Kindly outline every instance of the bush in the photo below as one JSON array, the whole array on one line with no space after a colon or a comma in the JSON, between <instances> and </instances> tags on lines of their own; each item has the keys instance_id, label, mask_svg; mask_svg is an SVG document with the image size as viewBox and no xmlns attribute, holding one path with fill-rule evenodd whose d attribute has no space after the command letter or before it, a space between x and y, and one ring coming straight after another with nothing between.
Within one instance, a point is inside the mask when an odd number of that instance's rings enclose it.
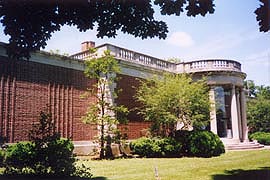
<instances>
[{"instance_id":1,"label":"bush","mask_svg":"<svg viewBox=\"0 0 270 180\"><path fill-rule=\"evenodd\" d=\"M60 139L60 134L55 131L54 121L52 120L51 115L43 112L40 113L39 124L33 125L33 130L31 130L29 136L32 142L21 142L11 146L7 147L6 157L4 162L5 164L5 174L12 175L27 175L50 176L73 176L76 170L75 165L75 158L73 152L74 147L72 143L69 139Z\"/></svg>"},{"instance_id":2,"label":"bush","mask_svg":"<svg viewBox=\"0 0 270 180\"><path fill-rule=\"evenodd\" d=\"M181 155L184 156L208 157L217 156L225 152L224 146L222 142L217 135L209 131L198 130L190 131L182 130L180 130L175 132L173 137L177 140L176 141L182 144L181 151Z\"/></svg>"},{"instance_id":3,"label":"bush","mask_svg":"<svg viewBox=\"0 0 270 180\"><path fill-rule=\"evenodd\" d=\"M254 133L250 135L250 139L255 140L256 140L261 144L266 145L270 145L270 133L262 132L257 132L255 133Z\"/></svg>"},{"instance_id":4,"label":"bush","mask_svg":"<svg viewBox=\"0 0 270 180\"><path fill-rule=\"evenodd\" d=\"M223 144L219 137L213 133L208 131L176 131L172 137L168 138L146 138L144 137L136 140L131 143L131 147L135 153L141 156L146 157L176 157L184 156L207 157L218 156L226 151Z\"/></svg>"},{"instance_id":5,"label":"bush","mask_svg":"<svg viewBox=\"0 0 270 180\"><path fill-rule=\"evenodd\" d=\"M5 174L28 175L34 175L32 174L43 176L69 176L75 172L75 168L74 164L75 160L72 153L74 148L72 143L70 140L62 139L57 140L53 141L47 143L46 146L40 147L34 143L30 142L21 142L14 145L8 147L6 151L5 165L6 167Z\"/></svg>"},{"instance_id":6,"label":"bush","mask_svg":"<svg viewBox=\"0 0 270 180\"><path fill-rule=\"evenodd\" d=\"M152 139L143 137L144 138L140 138L132 142L131 143L131 148L135 154L137 154L143 157L151 157L153 153L152 147L153 145L153 141Z\"/></svg>"},{"instance_id":7,"label":"bush","mask_svg":"<svg viewBox=\"0 0 270 180\"><path fill-rule=\"evenodd\" d=\"M72 142L68 139L56 139L58 140L48 142L45 147L36 147L36 153L34 169L36 174L44 175L63 176L69 176L75 172L75 168L74 161L75 163L75 158L73 155L73 151L74 147Z\"/></svg>"},{"instance_id":8,"label":"bush","mask_svg":"<svg viewBox=\"0 0 270 180\"><path fill-rule=\"evenodd\" d=\"M172 138L161 138L163 139L157 138L147 138L143 137L134 141L131 143L131 147L135 154L137 154L143 157L178 157L180 156L180 152L181 146L177 141Z\"/></svg>"},{"instance_id":9,"label":"bush","mask_svg":"<svg viewBox=\"0 0 270 180\"><path fill-rule=\"evenodd\" d=\"M4 158L5 156L5 152L4 151L0 149L0 167L4 166L3 165Z\"/></svg>"},{"instance_id":10,"label":"bush","mask_svg":"<svg viewBox=\"0 0 270 180\"><path fill-rule=\"evenodd\" d=\"M173 138L182 145L180 151L180 155L183 156L189 156L189 152L190 146L189 138L191 134L194 131L181 130L179 130L175 132Z\"/></svg>"},{"instance_id":11,"label":"bush","mask_svg":"<svg viewBox=\"0 0 270 180\"><path fill-rule=\"evenodd\" d=\"M171 138L162 138L164 139L160 139L156 141L156 143L160 148L161 151L160 152L161 157L178 157L180 156L181 144L176 141L175 139Z\"/></svg>"},{"instance_id":12,"label":"bush","mask_svg":"<svg viewBox=\"0 0 270 180\"><path fill-rule=\"evenodd\" d=\"M190 156L203 157L207 157L218 156L223 153L225 152L224 146L222 142L217 135L209 131L192 131L188 139L189 143L188 154Z\"/></svg>"}]
</instances>

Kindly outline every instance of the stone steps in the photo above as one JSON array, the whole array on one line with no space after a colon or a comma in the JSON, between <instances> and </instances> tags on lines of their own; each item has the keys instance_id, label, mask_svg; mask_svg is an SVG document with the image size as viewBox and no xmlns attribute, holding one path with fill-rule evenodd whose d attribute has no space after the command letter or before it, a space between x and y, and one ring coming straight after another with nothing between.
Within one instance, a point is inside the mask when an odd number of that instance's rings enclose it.
<instances>
[{"instance_id":1,"label":"stone steps","mask_svg":"<svg viewBox=\"0 0 270 180\"><path fill-rule=\"evenodd\" d=\"M256 142L245 142L243 143L227 144L225 144L225 149L228 150L248 150L259 149L264 148L264 145L262 145Z\"/></svg>"}]
</instances>

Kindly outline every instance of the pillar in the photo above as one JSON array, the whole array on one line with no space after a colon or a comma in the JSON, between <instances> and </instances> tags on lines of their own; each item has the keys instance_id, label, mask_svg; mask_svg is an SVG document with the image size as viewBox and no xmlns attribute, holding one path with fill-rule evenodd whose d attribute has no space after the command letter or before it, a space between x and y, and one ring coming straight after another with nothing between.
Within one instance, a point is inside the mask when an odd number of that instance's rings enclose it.
<instances>
[{"instance_id":1,"label":"pillar","mask_svg":"<svg viewBox=\"0 0 270 180\"><path fill-rule=\"evenodd\" d=\"M209 97L211 106L210 115L210 127L211 131L215 134L217 134L217 123L216 114L215 99L215 94L214 87L211 87L209 93Z\"/></svg>"},{"instance_id":2,"label":"pillar","mask_svg":"<svg viewBox=\"0 0 270 180\"><path fill-rule=\"evenodd\" d=\"M248 129L247 124L246 109L246 98L245 94L244 89L241 89L241 103L242 119L242 130L243 136L242 140L243 142L247 142L249 141L248 138Z\"/></svg>"},{"instance_id":3,"label":"pillar","mask_svg":"<svg viewBox=\"0 0 270 180\"><path fill-rule=\"evenodd\" d=\"M243 128L242 123L242 115L241 108L240 91L237 90L236 93L237 101L237 105L238 121L238 125L239 129L238 127L239 133L239 138L240 140L244 137L243 136L242 126Z\"/></svg>"},{"instance_id":4,"label":"pillar","mask_svg":"<svg viewBox=\"0 0 270 180\"><path fill-rule=\"evenodd\" d=\"M232 88L232 92L231 107L231 115L232 125L233 139L235 142L239 142L239 126L238 121L239 121L238 117L237 106L237 100L235 87L233 84Z\"/></svg>"}]
</instances>

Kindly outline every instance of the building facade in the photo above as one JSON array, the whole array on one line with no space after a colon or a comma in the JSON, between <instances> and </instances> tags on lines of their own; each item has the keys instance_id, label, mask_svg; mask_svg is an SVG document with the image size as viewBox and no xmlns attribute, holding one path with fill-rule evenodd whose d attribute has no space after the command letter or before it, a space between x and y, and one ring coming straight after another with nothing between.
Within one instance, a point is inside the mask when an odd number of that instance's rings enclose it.
<instances>
[{"instance_id":1,"label":"building facade","mask_svg":"<svg viewBox=\"0 0 270 180\"><path fill-rule=\"evenodd\" d=\"M43 52L34 52L29 60L12 60L7 57L5 51L5 44L0 44L0 135L8 138L9 142L16 142L28 139L28 132L32 126L38 119L39 112L49 108L56 123L57 129L63 137L72 138L73 141L79 143L93 140L97 133L97 127L83 123L81 117L85 114L88 103L96 100L94 96L83 99L80 96L90 87L94 85L97 81L85 78L83 71L84 69L84 60L90 57L88 47L94 47L94 42L84 42L82 45L82 51L69 57L61 56ZM189 62L173 63L130 50L109 44L104 44L96 47L99 54L106 50L110 50L112 55L118 60L121 68L120 78L114 87L122 90L116 101L131 109L139 105L134 99L134 95L139 84L139 79L144 79L163 72L182 73L192 73L194 80L207 76L207 82L210 87L209 96L212 103L210 127L213 132L226 141L237 143L247 141L247 129L245 95L243 86L246 75L241 69L241 65L238 61L220 59L206 60L198 60ZM117 125L122 132L127 134L129 139L133 139L143 136L146 129L150 126L150 122L144 122L142 117L135 112L131 112L128 116L129 122L127 125Z\"/></svg>"}]
</instances>

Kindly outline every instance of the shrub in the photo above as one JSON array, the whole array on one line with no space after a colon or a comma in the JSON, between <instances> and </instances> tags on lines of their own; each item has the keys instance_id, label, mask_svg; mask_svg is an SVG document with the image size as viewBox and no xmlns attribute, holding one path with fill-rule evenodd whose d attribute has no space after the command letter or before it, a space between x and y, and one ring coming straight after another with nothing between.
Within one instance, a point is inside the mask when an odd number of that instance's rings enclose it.
<instances>
[{"instance_id":1,"label":"shrub","mask_svg":"<svg viewBox=\"0 0 270 180\"><path fill-rule=\"evenodd\" d=\"M5 174L14 175L27 175L50 176L70 176L74 175L75 171L75 158L73 152L74 147L72 143L69 139L60 139L60 134L55 131L54 121L52 120L51 115L43 112L41 112L40 115L39 124L34 125L32 130L29 135L32 142L21 142L11 146L7 148L5 163Z\"/></svg>"},{"instance_id":2,"label":"shrub","mask_svg":"<svg viewBox=\"0 0 270 180\"><path fill-rule=\"evenodd\" d=\"M191 134L194 131L181 130L177 130L179 131L175 131L174 135L172 136L178 143L182 145L180 151L180 155L183 156L189 156L189 152L190 146L189 138Z\"/></svg>"},{"instance_id":3,"label":"shrub","mask_svg":"<svg viewBox=\"0 0 270 180\"><path fill-rule=\"evenodd\" d=\"M30 142L22 142L9 146L8 147L5 154L6 154L4 163L6 168L5 170L5 174L24 174L28 169L32 169L34 162L35 157L36 157L34 144Z\"/></svg>"},{"instance_id":4,"label":"shrub","mask_svg":"<svg viewBox=\"0 0 270 180\"><path fill-rule=\"evenodd\" d=\"M254 133L250 135L250 139L255 140L257 140L260 144L269 145L270 145L270 133L262 132L257 132L255 133Z\"/></svg>"},{"instance_id":5,"label":"shrub","mask_svg":"<svg viewBox=\"0 0 270 180\"><path fill-rule=\"evenodd\" d=\"M224 146L222 142L217 135L209 131L192 131L188 139L189 142L188 155L192 156L201 157L207 157L218 156L223 153L225 152Z\"/></svg>"},{"instance_id":6,"label":"shrub","mask_svg":"<svg viewBox=\"0 0 270 180\"><path fill-rule=\"evenodd\" d=\"M143 157L178 157L180 154L181 145L175 140L172 138L161 138L163 139L157 138L147 138L143 137L134 141L131 143L131 147L135 154L137 154Z\"/></svg>"},{"instance_id":7,"label":"shrub","mask_svg":"<svg viewBox=\"0 0 270 180\"><path fill-rule=\"evenodd\" d=\"M161 157L178 157L180 156L181 144L176 141L175 139L171 138L162 138L164 139L160 139L156 140L155 145L156 143L159 148L160 146L160 151L158 155Z\"/></svg>"},{"instance_id":8,"label":"shrub","mask_svg":"<svg viewBox=\"0 0 270 180\"><path fill-rule=\"evenodd\" d=\"M143 157L151 157L153 153L152 146L153 148L153 141L152 139L143 137L144 138L140 138L132 142L131 143L131 148L134 152L134 153L139 155Z\"/></svg>"},{"instance_id":9,"label":"shrub","mask_svg":"<svg viewBox=\"0 0 270 180\"><path fill-rule=\"evenodd\" d=\"M33 167L36 174L44 175L63 176L69 176L75 172L75 168L74 161L75 163L75 158L73 155L73 151L74 147L72 142L68 139L56 139L55 141L51 141L46 144L47 145L42 147L36 146L36 149L35 147L36 154L34 167Z\"/></svg>"},{"instance_id":10,"label":"shrub","mask_svg":"<svg viewBox=\"0 0 270 180\"><path fill-rule=\"evenodd\" d=\"M3 165L4 158L5 156L5 152L4 151L0 149L0 167L4 166Z\"/></svg>"},{"instance_id":11,"label":"shrub","mask_svg":"<svg viewBox=\"0 0 270 180\"><path fill-rule=\"evenodd\" d=\"M74 148L72 142L69 140L63 139L59 139L59 140L48 142L46 146L42 147L38 147L35 143L29 142L21 142L14 145L9 146L6 151L5 165L6 167L5 174L11 174L22 175L20 174L29 175L34 174L44 176L69 176L75 172L75 168L74 164L75 160L72 153Z\"/></svg>"}]
</instances>

